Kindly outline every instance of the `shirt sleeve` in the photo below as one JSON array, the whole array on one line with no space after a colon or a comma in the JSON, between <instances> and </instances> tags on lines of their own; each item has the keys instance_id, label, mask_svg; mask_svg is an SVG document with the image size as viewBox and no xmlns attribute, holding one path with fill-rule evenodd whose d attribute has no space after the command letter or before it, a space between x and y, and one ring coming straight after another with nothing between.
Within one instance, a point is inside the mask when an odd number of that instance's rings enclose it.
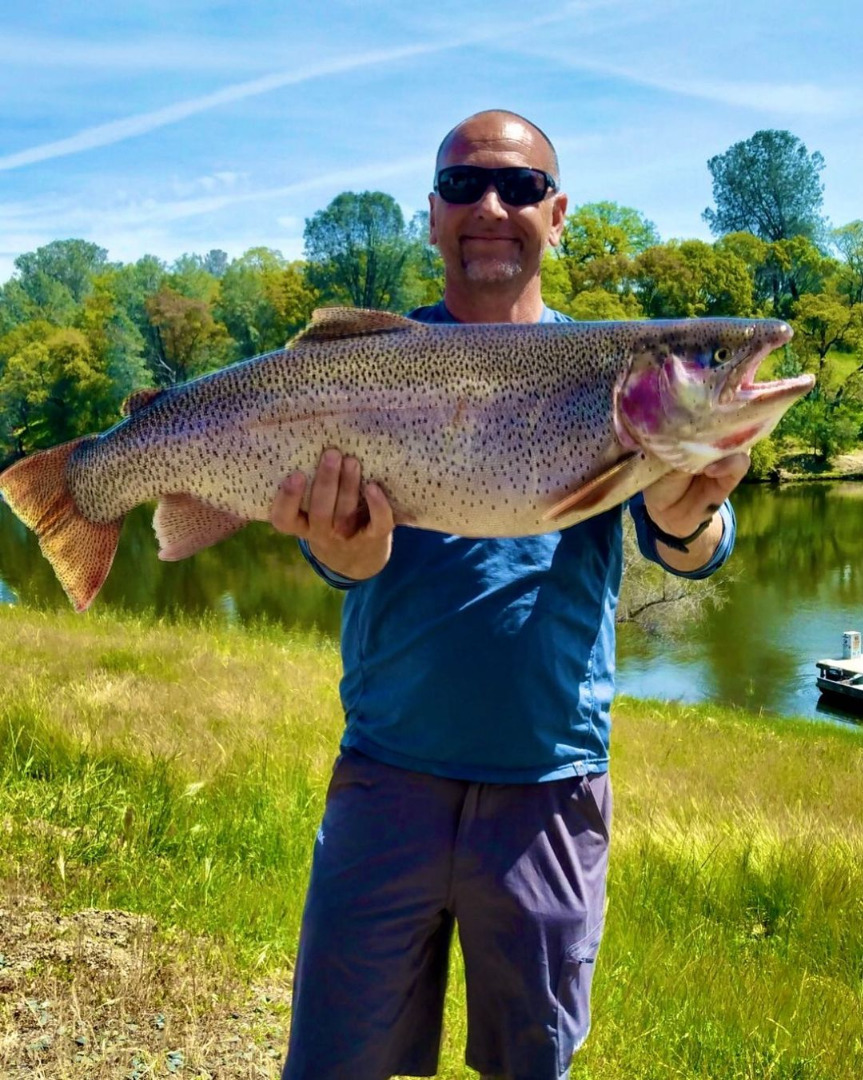
<instances>
[{"instance_id":1,"label":"shirt sleeve","mask_svg":"<svg viewBox=\"0 0 863 1080\"><path fill-rule=\"evenodd\" d=\"M647 559L656 563L675 576L692 579L703 579L715 573L728 559L733 549L736 536L736 518L731 504L727 499L722 505L719 511L723 524L723 532L719 543L710 560L702 567L689 571L678 570L664 562L658 552L656 540L645 520L647 514L642 493L638 493L629 501L629 509L634 521L639 549Z\"/></svg>"},{"instance_id":2,"label":"shirt sleeve","mask_svg":"<svg viewBox=\"0 0 863 1080\"><path fill-rule=\"evenodd\" d=\"M332 587L342 590L348 590L359 584L359 581L337 573L318 561L311 552L308 542L300 538L298 543L301 553L317 575Z\"/></svg>"}]
</instances>

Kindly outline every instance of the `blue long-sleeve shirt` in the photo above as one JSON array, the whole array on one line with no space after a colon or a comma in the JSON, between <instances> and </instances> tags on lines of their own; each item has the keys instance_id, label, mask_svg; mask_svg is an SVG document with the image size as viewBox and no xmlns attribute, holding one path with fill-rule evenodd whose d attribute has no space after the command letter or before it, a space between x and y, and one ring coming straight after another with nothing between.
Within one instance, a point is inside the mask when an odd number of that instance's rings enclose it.
<instances>
[{"instance_id":1,"label":"blue long-sleeve shirt","mask_svg":"<svg viewBox=\"0 0 863 1080\"><path fill-rule=\"evenodd\" d=\"M396 527L390 561L377 576L355 583L319 565L304 542L300 545L308 561L330 584L346 590L342 619L341 646L344 672L340 688L347 723L341 743L389 764L438 775L487 782L535 782L608 768L611 703L614 691L615 617L622 567L622 507L616 507L560 532L522 538L471 539L407 527ZM736 525L729 502L722 507L724 534L711 562L688 577L706 577L725 562L733 546ZM629 500L639 545L644 556L663 565L645 522L641 495ZM412 317L425 322L455 322L442 303L413 312ZM567 317L546 307L541 322L568 321Z\"/></svg>"}]
</instances>

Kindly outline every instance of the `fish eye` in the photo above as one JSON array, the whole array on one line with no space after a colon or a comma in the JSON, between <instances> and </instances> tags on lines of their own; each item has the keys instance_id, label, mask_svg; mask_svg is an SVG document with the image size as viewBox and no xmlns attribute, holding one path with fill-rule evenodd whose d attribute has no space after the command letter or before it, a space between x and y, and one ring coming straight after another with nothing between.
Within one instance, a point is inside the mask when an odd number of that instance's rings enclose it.
<instances>
[{"instance_id":1,"label":"fish eye","mask_svg":"<svg viewBox=\"0 0 863 1080\"><path fill-rule=\"evenodd\" d=\"M726 347L718 347L713 354L713 362L716 364L724 364L731 358L731 351Z\"/></svg>"}]
</instances>

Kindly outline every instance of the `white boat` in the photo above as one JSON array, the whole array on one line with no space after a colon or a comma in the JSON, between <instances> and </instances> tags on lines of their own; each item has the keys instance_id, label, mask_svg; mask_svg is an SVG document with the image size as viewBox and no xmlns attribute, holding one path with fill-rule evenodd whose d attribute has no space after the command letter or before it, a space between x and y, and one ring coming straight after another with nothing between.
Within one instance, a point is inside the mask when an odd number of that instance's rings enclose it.
<instances>
[{"instance_id":1,"label":"white boat","mask_svg":"<svg viewBox=\"0 0 863 1080\"><path fill-rule=\"evenodd\" d=\"M843 635L843 656L837 659L823 659L815 662L820 674L816 678L816 684L823 694L839 699L847 706L863 709L863 654L861 654L861 634L856 631L846 631Z\"/></svg>"}]
</instances>

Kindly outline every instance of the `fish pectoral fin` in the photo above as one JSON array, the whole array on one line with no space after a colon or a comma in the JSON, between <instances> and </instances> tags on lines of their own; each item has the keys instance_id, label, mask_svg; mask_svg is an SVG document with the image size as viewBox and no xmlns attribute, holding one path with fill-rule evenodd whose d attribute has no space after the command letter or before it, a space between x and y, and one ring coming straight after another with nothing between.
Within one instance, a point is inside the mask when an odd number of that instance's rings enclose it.
<instances>
[{"instance_id":1,"label":"fish pectoral fin","mask_svg":"<svg viewBox=\"0 0 863 1080\"><path fill-rule=\"evenodd\" d=\"M109 522L94 522L85 516L74 501L66 476L68 461L75 449L91 437L85 437L32 455L15 463L0 476L0 491L13 511L36 535L43 553L50 563L62 587L79 613L89 607L108 574L116 551L122 524L122 518Z\"/></svg>"},{"instance_id":2,"label":"fish pectoral fin","mask_svg":"<svg viewBox=\"0 0 863 1080\"><path fill-rule=\"evenodd\" d=\"M554 505L543 514L543 520L552 521L559 519L575 508L587 510L597 505L609 496L617 488L624 483L627 476L637 465L644 455L638 452L632 452L594 478L583 484L576 490Z\"/></svg>"},{"instance_id":3,"label":"fish pectoral fin","mask_svg":"<svg viewBox=\"0 0 863 1080\"><path fill-rule=\"evenodd\" d=\"M164 495L159 501L154 515L153 526L160 546L158 557L164 561L177 561L215 544L239 531L247 523L247 519L216 508L192 495L181 493Z\"/></svg>"},{"instance_id":4,"label":"fish pectoral fin","mask_svg":"<svg viewBox=\"0 0 863 1080\"><path fill-rule=\"evenodd\" d=\"M290 343L291 347L323 341L355 337L387 332L402 332L425 333L427 329L425 325L400 315L385 311L336 307L314 309L310 323Z\"/></svg>"}]
</instances>

